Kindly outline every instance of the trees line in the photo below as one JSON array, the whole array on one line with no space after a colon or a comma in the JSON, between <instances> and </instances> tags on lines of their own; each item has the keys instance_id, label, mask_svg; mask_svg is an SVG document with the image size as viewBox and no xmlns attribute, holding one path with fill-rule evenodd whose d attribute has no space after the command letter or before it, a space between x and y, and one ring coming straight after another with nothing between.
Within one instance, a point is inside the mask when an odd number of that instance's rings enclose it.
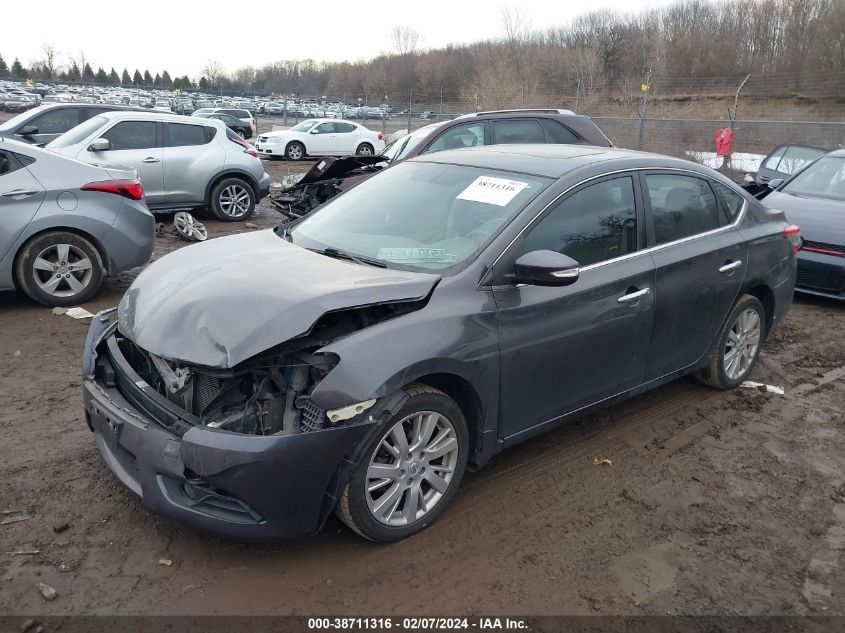
<instances>
[{"instance_id":1,"label":"trees line","mask_svg":"<svg viewBox=\"0 0 845 633\"><path fill-rule=\"evenodd\" d=\"M313 60L281 60L258 67L248 66L228 71L217 60L209 60L195 83L187 76L172 80L166 71L151 77L149 71L118 74L75 61L59 69L55 50L45 45L42 58L28 71L33 79L58 79L79 73L79 78L102 83L169 88L178 84L202 89L304 95L372 95L375 102L394 95L447 93L471 101L477 94L503 94L502 100L522 99L529 103L536 96L550 93L562 85L577 90L584 106L601 94L636 92L646 76L682 79L690 85L715 77L765 76L787 90L801 90L808 75L845 70L845 0L679 0L673 4L626 14L603 10L586 12L567 25L537 27L521 9L502 9L499 37L485 41L421 50L419 34L411 27L394 27L388 38L392 50L363 61L318 62ZM17 58L6 74L21 78L26 73ZM811 88L825 90L816 81ZM5 65L0 62L0 77Z\"/></svg>"}]
</instances>

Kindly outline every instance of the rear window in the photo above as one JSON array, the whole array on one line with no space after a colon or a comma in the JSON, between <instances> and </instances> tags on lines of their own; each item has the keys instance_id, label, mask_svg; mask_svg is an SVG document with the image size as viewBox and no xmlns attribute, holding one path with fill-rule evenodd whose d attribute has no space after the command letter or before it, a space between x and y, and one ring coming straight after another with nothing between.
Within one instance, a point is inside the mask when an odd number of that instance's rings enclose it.
<instances>
[{"instance_id":1,"label":"rear window","mask_svg":"<svg viewBox=\"0 0 845 633\"><path fill-rule=\"evenodd\" d=\"M492 128L494 136L494 142L498 144L541 143L545 143L546 141L543 129L537 120L531 119L509 119L504 120L492 121Z\"/></svg>"}]
</instances>

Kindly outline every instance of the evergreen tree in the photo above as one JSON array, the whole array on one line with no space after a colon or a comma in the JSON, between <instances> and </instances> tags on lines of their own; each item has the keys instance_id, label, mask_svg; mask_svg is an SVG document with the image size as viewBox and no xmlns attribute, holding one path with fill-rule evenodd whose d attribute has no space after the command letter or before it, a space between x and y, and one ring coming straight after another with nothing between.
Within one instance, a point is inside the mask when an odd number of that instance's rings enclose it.
<instances>
[{"instance_id":1,"label":"evergreen tree","mask_svg":"<svg viewBox=\"0 0 845 633\"><path fill-rule=\"evenodd\" d=\"M23 67L18 58L15 58L11 68L11 73L13 78L20 79L24 79L27 73L25 68Z\"/></svg>"},{"instance_id":2,"label":"evergreen tree","mask_svg":"<svg viewBox=\"0 0 845 633\"><path fill-rule=\"evenodd\" d=\"M104 69L100 67L97 72L95 76L95 82L100 85L105 85L109 82L109 78L107 74Z\"/></svg>"},{"instance_id":3,"label":"evergreen tree","mask_svg":"<svg viewBox=\"0 0 845 633\"><path fill-rule=\"evenodd\" d=\"M209 85L208 81L205 76L202 76L199 81L198 88L199 86L199 90L206 92L209 90Z\"/></svg>"},{"instance_id":4,"label":"evergreen tree","mask_svg":"<svg viewBox=\"0 0 845 633\"><path fill-rule=\"evenodd\" d=\"M120 85L120 78L113 67L112 67L110 72L108 76L108 83L111 85L116 86Z\"/></svg>"},{"instance_id":5,"label":"evergreen tree","mask_svg":"<svg viewBox=\"0 0 845 633\"><path fill-rule=\"evenodd\" d=\"M129 74L127 69L124 69L121 78L121 84L125 86L127 86L132 83L132 81Z\"/></svg>"},{"instance_id":6,"label":"evergreen tree","mask_svg":"<svg viewBox=\"0 0 845 633\"><path fill-rule=\"evenodd\" d=\"M81 73L79 68L75 60L71 65L66 74L68 81L79 81L81 78Z\"/></svg>"},{"instance_id":7,"label":"evergreen tree","mask_svg":"<svg viewBox=\"0 0 845 633\"><path fill-rule=\"evenodd\" d=\"M93 81L95 76L93 70L90 65L87 61L82 72L82 77L83 81L88 82Z\"/></svg>"},{"instance_id":8,"label":"evergreen tree","mask_svg":"<svg viewBox=\"0 0 845 633\"><path fill-rule=\"evenodd\" d=\"M157 72L155 76L153 79L153 85L156 87L161 87L161 76Z\"/></svg>"},{"instance_id":9,"label":"evergreen tree","mask_svg":"<svg viewBox=\"0 0 845 633\"><path fill-rule=\"evenodd\" d=\"M143 78L139 71L136 69L133 76L132 81L133 85L138 86L140 86L143 82Z\"/></svg>"},{"instance_id":10,"label":"evergreen tree","mask_svg":"<svg viewBox=\"0 0 845 633\"><path fill-rule=\"evenodd\" d=\"M153 78L150 73L149 70L145 70L143 77L143 82L145 86L151 86L153 83Z\"/></svg>"},{"instance_id":11,"label":"evergreen tree","mask_svg":"<svg viewBox=\"0 0 845 633\"><path fill-rule=\"evenodd\" d=\"M162 73L161 84L162 82L162 87L169 88L173 86L173 82L168 72L165 69Z\"/></svg>"},{"instance_id":12,"label":"evergreen tree","mask_svg":"<svg viewBox=\"0 0 845 633\"><path fill-rule=\"evenodd\" d=\"M9 69L5 61L2 57L2 55L0 55L0 77L6 77L9 73Z\"/></svg>"}]
</instances>

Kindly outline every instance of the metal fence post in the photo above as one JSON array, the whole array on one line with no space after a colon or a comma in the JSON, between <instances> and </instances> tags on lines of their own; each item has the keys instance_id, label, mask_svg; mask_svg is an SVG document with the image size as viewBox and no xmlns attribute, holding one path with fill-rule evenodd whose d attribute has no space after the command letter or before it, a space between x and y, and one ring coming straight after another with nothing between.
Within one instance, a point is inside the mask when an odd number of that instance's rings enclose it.
<instances>
[{"instance_id":1,"label":"metal fence post","mask_svg":"<svg viewBox=\"0 0 845 633\"><path fill-rule=\"evenodd\" d=\"M749 73L743 80L736 90L734 103L729 110L729 117L730 121L729 128L732 134L735 126L737 109L738 107L738 102L741 91L751 75ZM724 158L722 164L722 171L726 172L731 168L732 147L730 152ZM732 136L730 141L733 141Z\"/></svg>"},{"instance_id":2,"label":"metal fence post","mask_svg":"<svg viewBox=\"0 0 845 633\"><path fill-rule=\"evenodd\" d=\"M643 101L640 116L640 124L637 143L637 149L642 151L644 140L644 131L647 112L648 100L650 89L650 84L651 70L648 70L645 83L641 86L643 93Z\"/></svg>"},{"instance_id":3,"label":"metal fence post","mask_svg":"<svg viewBox=\"0 0 845 633\"><path fill-rule=\"evenodd\" d=\"M580 89L581 85L580 78L577 78L576 83L576 93L574 111L576 114L578 111L578 109L580 97Z\"/></svg>"},{"instance_id":4,"label":"metal fence post","mask_svg":"<svg viewBox=\"0 0 845 633\"><path fill-rule=\"evenodd\" d=\"M438 121L442 120L443 116L443 89L441 85L440 91L440 95L439 112Z\"/></svg>"},{"instance_id":5,"label":"metal fence post","mask_svg":"<svg viewBox=\"0 0 845 633\"><path fill-rule=\"evenodd\" d=\"M408 131L410 134L411 128L411 124L413 97L413 89L411 89L409 96L408 119Z\"/></svg>"}]
</instances>

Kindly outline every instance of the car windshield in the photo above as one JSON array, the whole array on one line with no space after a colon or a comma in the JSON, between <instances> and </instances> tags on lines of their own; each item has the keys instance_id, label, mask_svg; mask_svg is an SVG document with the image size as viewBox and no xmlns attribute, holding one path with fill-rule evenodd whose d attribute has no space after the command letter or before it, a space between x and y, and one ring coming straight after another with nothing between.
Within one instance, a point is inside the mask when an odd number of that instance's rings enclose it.
<instances>
[{"instance_id":1,"label":"car windshield","mask_svg":"<svg viewBox=\"0 0 845 633\"><path fill-rule=\"evenodd\" d=\"M782 191L800 196L821 197L839 200L845 200L845 157L838 157L828 156L820 159L813 163L787 183Z\"/></svg>"},{"instance_id":2,"label":"car windshield","mask_svg":"<svg viewBox=\"0 0 845 633\"><path fill-rule=\"evenodd\" d=\"M48 147L55 148L62 148L71 146L82 141L95 131L105 125L108 120L101 116L96 116L76 126L63 134L48 144Z\"/></svg>"},{"instance_id":3,"label":"car windshield","mask_svg":"<svg viewBox=\"0 0 845 633\"><path fill-rule=\"evenodd\" d=\"M334 249L357 256L381 261L399 268L430 270L446 269L458 266L475 254L532 199L551 182L539 177L474 167L418 162L408 162L385 171L332 200L290 231L291 242L315 250Z\"/></svg>"},{"instance_id":4,"label":"car windshield","mask_svg":"<svg viewBox=\"0 0 845 633\"><path fill-rule=\"evenodd\" d=\"M291 128L291 131L299 132L303 132L307 131L312 127L318 123L314 120L308 120L300 123Z\"/></svg>"}]
</instances>

